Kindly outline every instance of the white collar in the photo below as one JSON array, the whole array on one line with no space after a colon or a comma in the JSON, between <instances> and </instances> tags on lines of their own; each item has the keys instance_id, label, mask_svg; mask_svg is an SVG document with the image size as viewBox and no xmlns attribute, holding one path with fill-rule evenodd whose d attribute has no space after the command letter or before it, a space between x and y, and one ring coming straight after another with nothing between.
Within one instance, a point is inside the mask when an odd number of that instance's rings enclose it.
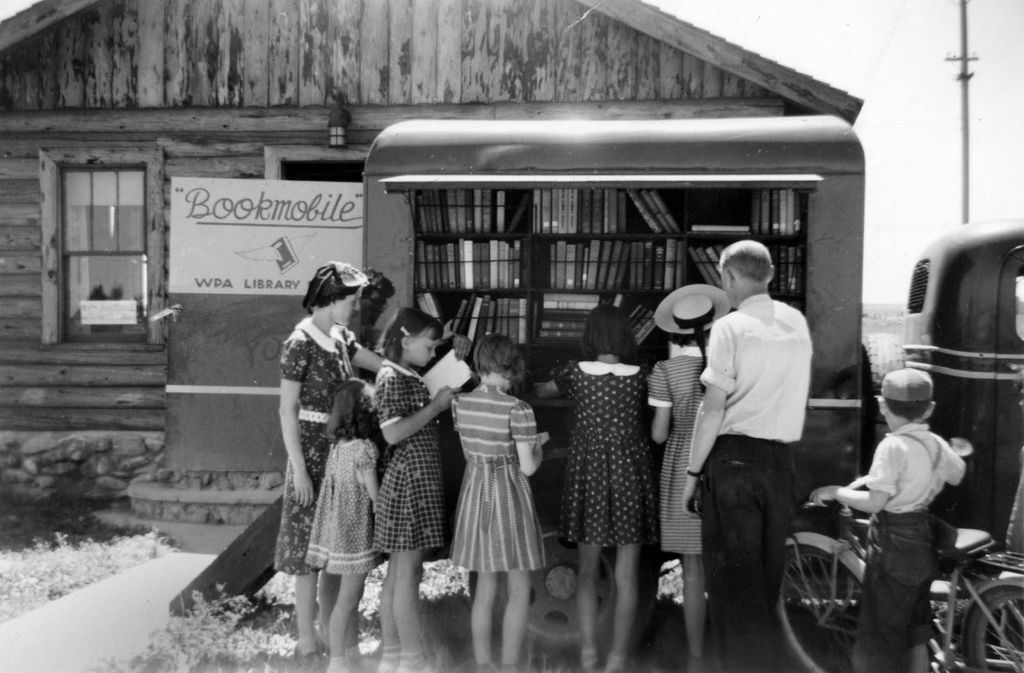
<instances>
[{"instance_id":1,"label":"white collar","mask_svg":"<svg viewBox=\"0 0 1024 673\"><path fill-rule=\"evenodd\" d=\"M392 361L385 359L382 364L382 366L388 366L394 369L400 373L420 379L422 378L419 374L413 371L407 369L403 367Z\"/></svg>"},{"instance_id":2,"label":"white collar","mask_svg":"<svg viewBox=\"0 0 1024 673\"><path fill-rule=\"evenodd\" d=\"M345 332L346 328L342 325L337 323L332 326L330 330L329 335L332 339L343 342L345 341Z\"/></svg>"},{"instance_id":3,"label":"white collar","mask_svg":"<svg viewBox=\"0 0 1024 673\"><path fill-rule=\"evenodd\" d=\"M301 332L311 337L321 348L335 354L337 350L334 340L329 336L321 331L314 323L311 316L307 316L296 326L296 330Z\"/></svg>"},{"instance_id":4,"label":"white collar","mask_svg":"<svg viewBox=\"0 0 1024 673\"><path fill-rule=\"evenodd\" d=\"M686 355L687 356L695 356L700 357L701 353L699 347L692 345L679 346L670 342L669 345L669 359Z\"/></svg>"},{"instance_id":5,"label":"white collar","mask_svg":"<svg viewBox=\"0 0 1024 673\"><path fill-rule=\"evenodd\" d=\"M636 365L630 365L623 363L608 363L600 361L582 361L578 363L579 368L586 374L598 376L610 373L619 376L630 376L639 372L640 368Z\"/></svg>"}]
</instances>

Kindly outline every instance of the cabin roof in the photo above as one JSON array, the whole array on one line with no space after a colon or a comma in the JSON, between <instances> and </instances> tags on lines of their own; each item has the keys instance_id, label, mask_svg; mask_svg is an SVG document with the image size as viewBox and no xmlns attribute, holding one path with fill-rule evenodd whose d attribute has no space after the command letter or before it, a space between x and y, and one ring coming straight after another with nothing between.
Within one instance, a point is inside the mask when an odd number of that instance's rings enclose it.
<instances>
[{"instance_id":1,"label":"cabin roof","mask_svg":"<svg viewBox=\"0 0 1024 673\"><path fill-rule=\"evenodd\" d=\"M853 124L864 102L846 92L738 46L640 0L578 0L585 6L670 46L695 56L729 73L759 85L798 107L814 113L836 115ZM43 0L0 23L0 52L20 43L101 0Z\"/></svg>"}]
</instances>

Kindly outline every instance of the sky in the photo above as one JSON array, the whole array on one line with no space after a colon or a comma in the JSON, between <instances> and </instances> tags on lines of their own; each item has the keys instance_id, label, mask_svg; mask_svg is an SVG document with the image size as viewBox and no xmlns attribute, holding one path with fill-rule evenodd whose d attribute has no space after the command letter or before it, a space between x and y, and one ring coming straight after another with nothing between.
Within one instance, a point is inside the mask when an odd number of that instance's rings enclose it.
<instances>
[{"instance_id":1,"label":"sky","mask_svg":"<svg viewBox=\"0 0 1024 673\"><path fill-rule=\"evenodd\" d=\"M961 89L958 79L959 63L945 60L960 53L960 0L647 0L701 28L864 100L864 105L854 127L865 151L866 169L864 303L905 304L912 268L924 246L942 234L962 226ZM979 60L970 62L970 222L1024 216L1024 86L1024 0L972 0L968 4L968 53ZM10 17L34 1L3 0L0 19Z\"/></svg>"},{"instance_id":2,"label":"sky","mask_svg":"<svg viewBox=\"0 0 1024 673\"><path fill-rule=\"evenodd\" d=\"M854 127L866 154L865 240L863 298L865 303L905 304L913 267L924 247L941 234L962 227L962 125L959 63L945 60L960 53L960 3L956 0L654 0L650 2L714 34L863 99L864 105ZM973 0L968 3L968 54L979 58L969 63L970 203L970 222L1013 217L1024 217L1024 67L1024 0Z\"/></svg>"}]
</instances>

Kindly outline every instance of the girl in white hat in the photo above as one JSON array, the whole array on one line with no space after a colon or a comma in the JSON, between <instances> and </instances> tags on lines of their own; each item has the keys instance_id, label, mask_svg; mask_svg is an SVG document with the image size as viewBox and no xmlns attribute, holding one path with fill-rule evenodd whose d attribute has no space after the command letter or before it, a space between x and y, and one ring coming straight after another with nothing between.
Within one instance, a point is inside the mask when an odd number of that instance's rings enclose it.
<instances>
[{"instance_id":1,"label":"girl in white hat","mask_svg":"<svg viewBox=\"0 0 1024 673\"><path fill-rule=\"evenodd\" d=\"M684 613L690 659L702 659L704 654L705 590L701 540L701 522L696 512L686 512L682 496L689 462L691 439L695 418L704 393L699 378L705 366L704 347L706 332L714 321L729 312L728 298L722 290L711 285L693 284L678 289L663 300L655 312L655 324L669 335L669 358L655 364L648 381L648 403L654 410L651 432L653 441L666 444L660 483L660 508L661 547L664 551L681 555L684 579Z\"/></svg>"}]
</instances>

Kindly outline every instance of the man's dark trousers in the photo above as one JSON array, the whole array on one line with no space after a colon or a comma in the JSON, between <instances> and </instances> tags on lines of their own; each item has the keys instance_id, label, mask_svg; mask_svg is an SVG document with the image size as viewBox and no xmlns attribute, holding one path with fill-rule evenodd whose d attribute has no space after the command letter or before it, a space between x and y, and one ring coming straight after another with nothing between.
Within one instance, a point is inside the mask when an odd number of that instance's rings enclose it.
<instances>
[{"instance_id":1,"label":"man's dark trousers","mask_svg":"<svg viewBox=\"0 0 1024 673\"><path fill-rule=\"evenodd\" d=\"M793 463L789 446L782 443L737 435L721 435L716 441L705 464L702 485L702 540L713 645L727 670L758 672L784 670L787 662L775 612L783 571L786 539L795 509Z\"/></svg>"}]
</instances>

